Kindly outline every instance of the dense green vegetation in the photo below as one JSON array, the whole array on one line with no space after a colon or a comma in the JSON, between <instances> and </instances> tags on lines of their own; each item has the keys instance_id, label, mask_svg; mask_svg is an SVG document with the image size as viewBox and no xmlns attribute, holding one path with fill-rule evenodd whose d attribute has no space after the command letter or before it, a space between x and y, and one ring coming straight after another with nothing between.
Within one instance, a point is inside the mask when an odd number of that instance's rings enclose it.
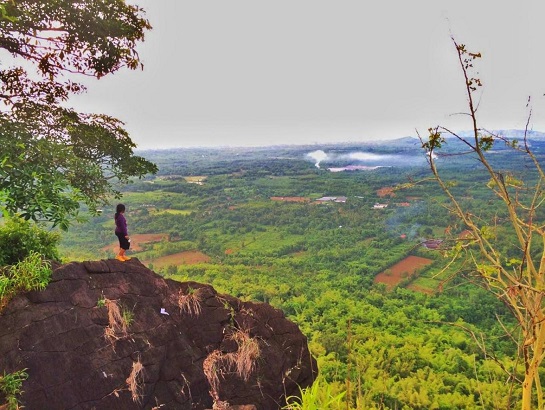
<instances>
[{"instance_id":1,"label":"dense green vegetation","mask_svg":"<svg viewBox=\"0 0 545 410\"><path fill-rule=\"evenodd\" d=\"M18 293L36 290L42 290L46 287L50 280L52 272L51 267L49 262L44 260L42 256L36 252L32 251L26 258L13 265L3 267L0 276L0 312L10 299Z\"/></svg>"},{"instance_id":2,"label":"dense green vegetation","mask_svg":"<svg viewBox=\"0 0 545 410\"><path fill-rule=\"evenodd\" d=\"M317 147L157 151L134 155L135 146L119 120L103 114L85 114L66 108L65 101L85 88L62 77L66 72L101 77L124 67L135 69L141 65L135 48L150 25L136 5L82 1L74 8L70 2L24 0L0 4L0 48L35 65L42 77L32 80L21 66L0 70L0 98L4 107L0 112L0 209L3 215L46 222L67 230L83 204L94 216L107 197L123 191L131 230L134 239L135 256L168 278L209 282L219 290L245 299L267 302L283 310L308 337L312 352L318 359L321 377L315 386L303 392L302 408L394 408L398 409L509 408L519 404L521 380L525 379L524 406L545 401L541 389L545 313L542 306L543 273L540 263L544 232L533 223L544 219L540 194L544 173L530 162L541 158L509 151L475 128L473 156L455 155L467 147L465 136L445 143L436 128L428 146L430 163L443 188L423 183L430 176L416 141L407 138L388 145L347 145L324 148L332 154L315 166L308 154ZM57 259L58 234L16 219L5 221L0 229L0 309L18 292L45 287L52 271L43 258ZM63 238L60 255L67 260L113 256L113 208L106 206L101 215L71 229ZM0 376L0 396L14 409L26 372L22 370ZM467 53L463 45L457 48L465 77L471 118L476 119L472 95L482 83L466 74L480 53ZM367 170L333 173L326 168L354 165L356 150L377 155ZM469 256L443 269L446 253L464 248ZM157 170L161 172L127 187L116 185ZM466 228L481 247L476 253L467 243ZM493 165L488 175L475 169L477 163ZM347 198L340 201L316 201L323 196ZM527 363L515 360L517 344ZM544 143L534 140L532 149L539 153ZM516 323L501 299L518 315ZM432 157L439 147L443 156L435 161ZM489 293L477 285L491 287L502 285ZM486 162L480 153L493 152ZM455 204L460 208L454 214L448 209ZM539 393L531 398L533 382ZM488 254L488 265L479 259ZM297 399L288 407L298 408ZM528 185L521 186L521 174Z\"/></svg>"},{"instance_id":3,"label":"dense green vegetation","mask_svg":"<svg viewBox=\"0 0 545 410\"><path fill-rule=\"evenodd\" d=\"M18 398L23 392L22 389L22 385L23 381L27 379L28 375L26 372L27 369L23 369L12 373L0 375L0 396L4 396L6 409L9 410L16 410L21 408Z\"/></svg>"},{"instance_id":4,"label":"dense green vegetation","mask_svg":"<svg viewBox=\"0 0 545 410\"><path fill-rule=\"evenodd\" d=\"M2 243L0 250L0 266L13 265L29 256L34 252L49 260L58 260L59 258L57 247L60 240L60 233L43 229L36 225L18 218L4 220L6 221L0 226L0 243Z\"/></svg>"},{"instance_id":5,"label":"dense green vegetation","mask_svg":"<svg viewBox=\"0 0 545 410\"><path fill-rule=\"evenodd\" d=\"M106 198L117 192L113 187L112 180L124 181L133 176L142 176L157 169L155 165L133 154L135 146L120 120L104 114L79 113L65 103L72 95L84 92L85 87L64 76L68 73L100 77L116 72L123 67L135 69L141 66L135 45L144 39L144 33L151 28L139 7L127 4L123 1L107 2L85 0L77 2L77 8L72 2L20 0L0 2L0 48L14 57L13 66L2 66L0 73L0 144L0 212L38 221L49 221L65 229L77 215L82 202L92 209L102 204ZM28 75L26 69L33 64L40 76Z\"/></svg>"},{"instance_id":6,"label":"dense green vegetation","mask_svg":"<svg viewBox=\"0 0 545 410\"><path fill-rule=\"evenodd\" d=\"M179 280L193 280L212 284L217 290L248 300L267 302L283 310L302 329L319 364L325 401L338 402L338 408L389 408L426 409L511 408L519 402L519 385L506 382L506 370L524 371L513 361L515 346L503 328L517 332L505 306L471 281L470 269L461 262L445 271L444 251L425 248L422 243L429 239L444 239L440 247L450 249L464 229L445 207L446 199L433 183L410 184L429 177L424 163L370 170L332 173L326 167L346 165L334 160L318 167L305 155L316 147L283 147L258 150L173 150L141 153L160 167L158 175L123 187L130 233L139 250L132 254L161 274ZM113 208L105 208L101 216L72 228L62 237L61 256L66 259L93 259L113 256ZM483 218L504 216L486 186L487 180L473 170L471 159L461 158L442 162L447 178L457 182L451 186ZM375 282L375 277L411 255L429 259L431 263L404 274L395 286ZM370 151L418 155L419 145L403 140L384 147L353 146L327 147L330 152ZM509 256L511 231L498 224L497 246ZM507 154L501 158L502 165L518 172L520 160ZM138 234L163 234L159 242L138 241ZM346 197L346 202L317 202L321 196ZM405 186L384 197L378 197L379 188ZM190 256L198 252L210 258L197 264ZM389 204L385 209L374 209L376 203ZM307 198L294 203L288 197Z\"/></svg>"}]
</instances>

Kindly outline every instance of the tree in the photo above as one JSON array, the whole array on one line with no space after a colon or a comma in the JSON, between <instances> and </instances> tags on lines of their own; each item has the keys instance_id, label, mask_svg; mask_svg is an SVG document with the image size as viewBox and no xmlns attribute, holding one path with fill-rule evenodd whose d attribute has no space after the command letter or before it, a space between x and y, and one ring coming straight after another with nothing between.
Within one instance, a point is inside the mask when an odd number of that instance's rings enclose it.
<instances>
[{"instance_id":1,"label":"tree","mask_svg":"<svg viewBox=\"0 0 545 410\"><path fill-rule=\"evenodd\" d=\"M135 48L138 41L143 41L145 30L152 28L143 15L143 10L122 0L83 0L76 2L65 0L19 0L0 2L0 46L18 60L23 59L37 66L37 77L33 78L20 66L0 71L0 99L5 107L0 113L0 207L5 214L18 214L26 219L45 220L67 229L70 220L77 215L81 201L93 211L110 197L119 193L113 186L114 181L127 182L130 177L139 177L158 171L156 166L133 153L135 145L119 120L105 114L85 114L66 107L70 95L86 91L84 87L65 77L71 74L99 77L113 73L123 67L134 69L142 66Z\"/></svg>"},{"instance_id":2,"label":"tree","mask_svg":"<svg viewBox=\"0 0 545 410\"><path fill-rule=\"evenodd\" d=\"M545 403L539 371L545 354L545 307L543 302L545 287L545 224L539 220L540 209L544 201L543 185L545 181L545 174L536 154L532 152L527 138L529 118L523 140L519 142L479 127L477 112L477 93L482 86L481 79L472 76L475 61L481 57L481 53L472 53L453 39L464 79L472 131L470 137L465 137L441 126L429 129L429 137L425 140L421 138L433 176L449 200L449 210L457 217L466 233L465 238L457 238L453 247L454 258L461 258L470 263L474 279L503 302L510 310L518 325L518 331L507 331L518 347L517 360L523 363L525 375L520 375L516 368L505 369L511 381L518 381L522 388L522 409L531 409L536 402L539 409L544 408ZM503 206L502 238L497 237L498 227L496 211L489 213L489 218L485 219L487 209L472 210L452 189L453 185L444 179L437 164L437 159L441 154L441 149L450 141L460 142L466 147L468 155L472 155L488 176L489 180L486 187L491 190ZM531 166L531 170L521 170L524 180L513 173L500 169L498 165L491 165L490 148L501 146L520 154ZM508 258L501 251L501 239L511 239L510 250L517 255ZM447 139L444 135L450 135L454 139Z\"/></svg>"}]
</instances>

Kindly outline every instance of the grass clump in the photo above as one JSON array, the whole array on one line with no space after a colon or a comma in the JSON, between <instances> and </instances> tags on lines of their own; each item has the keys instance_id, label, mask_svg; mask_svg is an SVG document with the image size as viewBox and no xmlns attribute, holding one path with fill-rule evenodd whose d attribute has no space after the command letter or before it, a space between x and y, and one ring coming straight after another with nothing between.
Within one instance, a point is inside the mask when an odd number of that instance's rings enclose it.
<instances>
[{"instance_id":1,"label":"grass clump","mask_svg":"<svg viewBox=\"0 0 545 410\"><path fill-rule=\"evenodd\" d=\"M247 382L256 367L257 360L260 356L261 352L258 340L255 338L250 337L249 332L240 330L236 330L230 337L237 343L238 349L233 358L234 363L236 367L236 371L239 376Z\"/></svg>"},{"instance_id":2,"label":"grass clump","mask_svg":"<svg viewBox=\"0 0 545 410\"><path fill-rule=\"evenodd\" d=\"M219 395L220 379L226 375L233 372L246 382L249 380L250 376L256 369L256 363L261 353L258 339L251 337L248 331L236 329L229 337L237 343L238 351L226 353L219 350L215 350L208 355L203 363L203 370L211 388L210 393L214 401L214 410L220 410L225 408L229 408L225 403L221 401Z\"/></svg>"},{"instance_id":3,"label":"grass clump","mask_svg":"<svg viewBox=\"0 0 545 410\"><path fill-rule=\"evenodd\" d=\"M203 363L203 371L208 381L211 388L210 393L215 402L219 400L218 394L220 382L220 377L222 377L226 371L226 367L229 365L230 361L228 357L219 350L213 350L205 359Z\"/></svg>"},{"instance_id":4,"label":"grass clump","mask_svg":"<svg viewBox=\"0 0 545 410\"><path fill-rule=\"evenodd\" d=\"M286 398L287 405L282 408L282 410L306 410L339 409L347 407L343 405L342 400L346 392L342 392L336 395L332 393L331 386L326 383L323 378L319 377L314 382L312 386L304 389L300 389L300 397L296 396L290 396Z\"/></svg>"},{"instance_id":5,"label":"grass clump","mask_svg":"<svg viewBox=\"0 0 545 410\"><path fill-rule=\"evenodd\" d=\"M97 301L97 307L100 308L105 306L106 304L106 299L103 293L102 293L100 297Z\"/></svg>"},{"instance_id":6,"label":"grass clump","mask_svg":"<svg viewBox=\"0 0 545 410\"><path fill-rule=\"evenodd\" d=\"M134 322L134 314L131 310L124 308L120 308L117 301L104 298L104 303L108 311L108 325L105 330L105 337L111 341L115 341L128 335L128 327Z\"/></svg>"},{"instance_id":7,"label":"grass clump","mask_svg":"<svg viewBox=\"0 0 545 410\"><path fill-rule=\"evenodd\" d=\"M201 314L202 308L202 296L198 289L194 289L189 287L186 294L181 289L178 297L178 305L181 312L185 312L193 316L197 316Z\"/></svg>"},{"instance_id":8,"label":"grass clump","mask_svg":"<svg viewBox=\"0 0 545 410\"><path fill-rule=\"evenodd\" d=\"M143 378L143 366L139 359L133 363L130 375L126 380L128 388L131 393L132 400L137 403L140 403L143 396L142 390L144 381Z\"/></svg>"},{"instance_id":9,"label":"grass clump","mask_svg":"<svg viewBox=\"0 0 545 410\"><path fill-rule=\"evenodd\" d=\"M36 252L32 251L26 258L13 265L4 267L0 274L0 309L7 305L10 299L20 292L25 292L35 290L43 290L47 285L51 278L52 272L50 263L42 258L42 256Z\"/></svg>"},{"instance_id":10,"label":"grass clump","mask_svg":"<svg viewBox=\"0 0 545 410\"><path fill-rule=\"evenodd\" d=\"M5 405L7 410L16 410L21 408L18 397L23 393L22 386L23 381L27 379L28 375L26 372L27 368L16 372L6 374L5 372L0 378L0 391L5 397L6 402Z\"/></svg>"},{"instance_id":11,"label":"grass clump","mask_svg":"<svg viewBox=\"0 0 545 410\"><path fill-rule=\"evenodd\" d=\"M134 312L126 308L122 308L121 313L123 322L127 328L134 322Z\"/></svg>"}]
</instances>

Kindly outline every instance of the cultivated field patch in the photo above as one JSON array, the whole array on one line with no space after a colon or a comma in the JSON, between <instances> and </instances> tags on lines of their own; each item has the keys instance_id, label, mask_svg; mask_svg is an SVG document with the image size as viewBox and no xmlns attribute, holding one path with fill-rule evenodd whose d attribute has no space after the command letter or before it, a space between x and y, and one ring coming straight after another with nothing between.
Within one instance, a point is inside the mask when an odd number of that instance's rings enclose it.
<instances>
[{"instance_id":1,"label":"cultivated field patch","mask_svg":"<svg viewBox=\"0 0 545 410\"><path fill-rule=\"evenodd\" d=\"M432 259L425 258L411 255L402 260L386 270L377 275L374 280L375 283L385 283L389 290L398 284L403 280L412 276L417 269L421 268L433 263Z\"/></svg>"},{"instance_id":2,"label":"cultivated field patch","mask_svg":"<svg viewBox=\"0 0 545 410\"><path fill-rule=\"evenodd\" d=\"M192 213L193 212L189 210L169 209L163 209L159 210L155 209L151 212L154 216L157 215L162 215L166 214L177 215L188 215Z\"/></svg>"},{"instance_id":3,"label":"cultivated field patch","mask_svg":"<svg viewBox=\"0 0 545 410\"><path fill-rule=\"evenodd\" d=\"M310 202L310 198L306 197L292 197L286 196L278 197L274 196L270 198L270 199L274 201L293 202L298 202L303 203Z\"/></svg>"},{"instance_id":4,"label":"cultivated field patch","mask_svg":"<svg viewBox=\"0 0 545 410\"><path fill-rule=\"evenodd\" d=\"M383 198L387 196L390 197L395 197L394 187L384 187L377 190L377 196L381 198Z\"/></svg>"},{"instance_id":5,"label":"cultivated field patch","mask_svg":"<svg viewBox=\"0 0 545 410\"><path fill-rule=\"evenodd\" d=\"M412 283L407 286L407 289L409 289L413 291L428 294L433 294L437 288L437 283L436 286L432 287L428 286L421 286L421 284L413 283Z\"/></svg>"}]
</instances>

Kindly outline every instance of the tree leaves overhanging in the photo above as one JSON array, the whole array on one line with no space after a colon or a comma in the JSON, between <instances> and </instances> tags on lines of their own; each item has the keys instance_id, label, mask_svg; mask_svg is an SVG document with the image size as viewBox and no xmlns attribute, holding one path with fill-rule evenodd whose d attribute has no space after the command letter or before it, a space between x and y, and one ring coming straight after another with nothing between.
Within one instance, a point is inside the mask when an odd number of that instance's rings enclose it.
<instances>
[{"instance_id":1,"label":"tree leaves overhanging","mask_svg":"<svg viewBox=\"0 0 545 410\"><path fill-rule=\"evenodd\" d=\"M0 46L17 58L34 63L39 74L38 79L31 78L22 67L12 67L0 71L0 99L3 103L0 119L0 207L5 214L18 214L26 219L47 220L66 229L70 220L77 215L80 202L85 202L92 211L111 196L119 194L112 185L112 181L127 182L131 176L139 177L158 171L155 165L134 154L135 145L124 128L123 122L108 115L80 113L66 106L71 95L84 92L85 88L65 76L72 73L100 78L124 67L135 69L142 66L136 48L137 43L144 40L144 33L152 27L143 16L143 10L120 0L85 0L81 1L59 0L8 0L0 3Z\"/></svg>"}]
</instances>

